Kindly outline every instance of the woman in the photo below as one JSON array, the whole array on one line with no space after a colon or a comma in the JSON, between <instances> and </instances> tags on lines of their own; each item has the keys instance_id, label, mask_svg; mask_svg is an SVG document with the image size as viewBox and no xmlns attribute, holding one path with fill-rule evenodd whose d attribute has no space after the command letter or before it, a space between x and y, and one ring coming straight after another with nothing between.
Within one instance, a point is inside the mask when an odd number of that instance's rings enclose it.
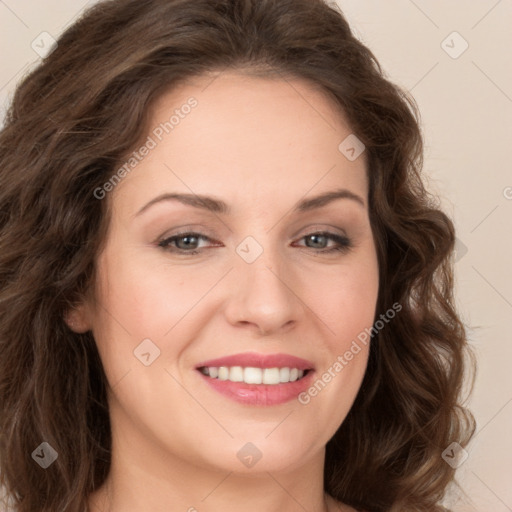
<instances>
[{"instance_id":1,"label":"woman","mask_svg":"<svg viewBox=\"0 0 512 512\"><path fill-rule=\"evenodd\" d=\"M454 467L441 456L453 442L462 450L474 432L474 419L460 402L467 347L464 326L454 308L452 262L454 227L421 182L422 144L414 101L384 78L372 53L354 38L341 12L319 0L112 0L95 5L59 39L57 48L18 88L0 137L1 220L0 413L2 482L16 511L298 511L442 511L443 494L454 479Z\"/></svg>"}]
</instances>

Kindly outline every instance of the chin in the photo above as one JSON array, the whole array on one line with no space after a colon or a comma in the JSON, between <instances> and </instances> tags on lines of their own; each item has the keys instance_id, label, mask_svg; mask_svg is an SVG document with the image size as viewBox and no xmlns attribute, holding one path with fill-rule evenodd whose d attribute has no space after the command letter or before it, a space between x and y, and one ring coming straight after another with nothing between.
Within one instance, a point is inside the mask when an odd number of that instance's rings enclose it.
<instances>
[{"instance_id":1,"label":"chin","mask_svg":"<svg viewBox=\"0 0 512 512\"><path fill-rule=\"evenodd\" d=\"M202 454L211 453L208 463L219 470L247 474L255 474L271 472L289 472L304 466L308 461L323 454L324 445L318 442L318 438L309 440L296 437L293 433L287 432L282 436L273 437L275 433L270 434L268 438L268 430L257 438L231 439L220 447L218 451L212 453L206 447Z\"/></svg>"}]
</instances>

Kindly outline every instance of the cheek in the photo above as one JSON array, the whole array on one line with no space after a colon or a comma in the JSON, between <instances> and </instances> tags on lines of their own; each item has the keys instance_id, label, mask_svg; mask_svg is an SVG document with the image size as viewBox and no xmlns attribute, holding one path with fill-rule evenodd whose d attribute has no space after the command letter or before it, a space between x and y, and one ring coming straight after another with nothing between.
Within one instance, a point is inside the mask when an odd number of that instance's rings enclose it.
<instances>
[{"instance_id":1,"label":"cheek","mask_svg":"<svg viewBox=\"0 0 512 512\"><path fill-rule=\"evenodd\" d=\"M110 250L102 256L99 266L98 307L93 332L109 381L114 384L129 371L140 369L141 363L135 358L138 347L153 347L144 340L149 339L158 348L152 349L164 356L154 360L157 367L170 359L175 360L186 345L186 341L195 327L188 322L198 310L198 304L219 278L215 272L206 268L200 271L197 267L187 266L179 267L160 262L150 261L135 252Z\"/></svg>"},{"instance_id":2,"label":"cheek","mask_svg":"<svg viewBox=\"0 0 512 512\"><path fill-rule=\"evenodd\" d=\"M345 418L353 404L363 380L368 358L370 342L370 331L374 321L378 292L378 267L375 259L369 257L368 264L348 265L323 281L324 285L322 289L318 289L312 298L312 310L320 312L323 327L325 356L311 387L299 397L299 402L309 409L315 418L325 418L324 424L325 430L333 434Z\"/></svg>"},{"instance_id":3,"label":"cheek","mask_svg":"<svg viewBox=\"0 0 512 512\"><path fill-rule=\"evenodd\" d=\"M94 324L93 333L109 382L113 386L128 372L140 369L141 365L134 352L147 338L161 351L161 338L179 319L180 312L176 305L180 303L175 299L181 292L182 285L166 287L162 281L155 278L156 271L148 271L148 265L126 252L112 250L105 252L99 262L96 317ZM175 307L168 307L172 303Z\"/></svg>"},{"instance_id":4,"label":"cheek","mask_svg":"<svg viewBox=\"0 0 512 512\"><path fill-rule=\"evenodd\" d=\"M340 349L356 337L362 331L373 324L378 296L378 269L376 260L372 258L365 264L347 265L331 275L323 278L323 286L318 286L312 296L312 300L315 304L314 310L320 312L321 318L329 329L333 343Z\"/></svg>"},{"instance_id":5,"label":"cheek","mask_svg":"<svg viewBox=\"0 0 512 512\"><path fill-rule=\"evenodd\" d=\"M202 276L192 269L185 269L151 261L144 260L141 256L128 253L120 258L106 257L103 268L108 270L102 273L102 288L100 294L102 304L109 313L104 315L107 324L111 324L114 331L121 332L123 339L129 332L134 343L139 338L150 337L161 338L190 311L199 298L204 295L211 286L207 276Z\"/></svg>"}]
</instances>

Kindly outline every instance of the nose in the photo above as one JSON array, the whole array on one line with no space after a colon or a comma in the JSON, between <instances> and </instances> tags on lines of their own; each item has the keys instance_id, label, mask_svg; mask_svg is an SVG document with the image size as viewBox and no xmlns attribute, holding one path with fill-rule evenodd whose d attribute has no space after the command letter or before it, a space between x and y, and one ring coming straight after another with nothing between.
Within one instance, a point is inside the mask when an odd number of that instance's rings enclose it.
<instances>
[{"instance_id":1,"label":"nose","mask_svg":"<svg viewBox=\"0 0 512 512\"><path fill-rule=\"evenodd\" d=\"M261 335L269 335L283 332L291 328L304 316L304 306L300 298L299 281L282 257L275 253L265 250L254 262L248 263L239 257L236 263L231 276L229 300L225 310L226 317L231 324L238 327L244 327L253 330Z\"/></svg>"}]
</instances>

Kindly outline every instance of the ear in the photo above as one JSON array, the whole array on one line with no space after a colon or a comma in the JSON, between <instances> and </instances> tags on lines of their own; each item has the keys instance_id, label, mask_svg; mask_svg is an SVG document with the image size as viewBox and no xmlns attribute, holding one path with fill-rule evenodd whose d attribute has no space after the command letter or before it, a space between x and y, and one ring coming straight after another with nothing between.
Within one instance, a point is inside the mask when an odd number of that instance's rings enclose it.
<instances>
[{"instance_id":1,"label":"ear","mask_svg":"<svg viewBox=\"0 0 512 512\"><path fill-rule=\"evenodd\" d=\"M64 315L64 320L65 322L71 330L77 333L84 333L92 329L91 316L86 304L82 304L80 305L68 310Z\"/></svg>"}]
</instances>

